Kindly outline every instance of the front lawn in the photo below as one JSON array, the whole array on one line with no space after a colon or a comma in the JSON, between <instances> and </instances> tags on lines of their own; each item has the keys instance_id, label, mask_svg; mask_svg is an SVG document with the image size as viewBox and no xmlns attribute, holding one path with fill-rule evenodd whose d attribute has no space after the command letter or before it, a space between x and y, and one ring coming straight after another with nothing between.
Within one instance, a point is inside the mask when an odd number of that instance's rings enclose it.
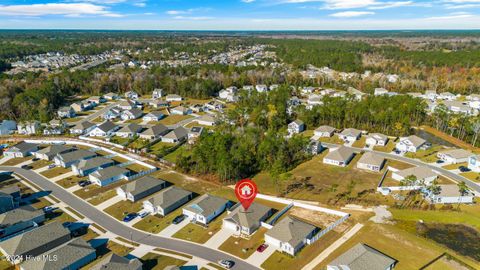
<instances>
[{"instance_id":1,"label":"front lawn","mask_svg":"<svg viewBox=\"0 0 480 270\"><path fill-rule=\"evenodd\" d=\"M336 135L331 136L333 137L323 137L319 138L319 141L326 143L336 144L343 145L344 143L345 142Z\"/></svg>"},{"instance_id":2,"label":"front lawn","mask_svg":"<svg viewBox=\"0 0 480 270\"><path fill-rule=\"evenodd\" d=\"M466 167L468 166L467 162L463 162L465 163L451 164L443 166L442 167L443 169L450 170L455 170L459 168L460 166L464 166Z\"/></svg>"},{"instance_id":3,"label":"front lawn","mask_svg":"<svg viewBox=\"0 0 480 270\"><path fill-rule=\"evenodd\" d=\"M37 169L42 168L51 164L53 164L53 162L52 161L44 160L40 160L36 161L28 165L32 167L32 170L36 170Z\"/></svg>"},{"instance_id":4,"label":"front lawn","mask_svg":"<svg viewBox=\"0 0 480 270\"><path fill-rule=\"evenodd\" d=\"M142 204L141 202L137 202L133 203L129 201L121 201L105 209L104 211L119 220L123 220L124 216L129 213L135 213L139 212L142 208Z\"/></svg>"},{"instance_id":5,"label":"front lawn","mask_svg":"<svg viewBox=\"0 0 480 270\"><path fill-rule=\"evenodd\" d=\"M53 178L63 174L67 173L71 171L70 168L62 168L64 167L57 166L57 167L41 172L41 174L47 178Z\"/></svg>"},{"instance_id":6,"label":"front lawn","mask_svg":"<svg viewBox=\"0 0 480 270\"><path fill-rule=\"evenodd\" d=\"M471 171L470 172L460 173L460 175L468 179L476 182L480 182L480 173L475 172Z\"/></svg>"},{"instance_id":7,"label":"front lawn","mask_svg":"<svg viewBox=\"0 0 480 270\"><path fill-rule=\"evenodd\" d=\"M173 235L174 238L179 238L185 240L190 241L201 244L205 243L207 241L216 233L221 229L223 221L227 214L226 212L221 215L217 217L211 222L208 225L208 227L203 227L203 226L191 223L182 228L182 229Z\"/></svg>"},{"instance_id":8,"label":"front lawn","mask_svg":"<svg viewBox=\"0 0 480 270\"><path fill-rule=\"evenodd\" d=\"M176 124L181 121L191 118L193 118L193 116L189 115L167 115L167 116L159 121L159 123L166 125L172 125Z\"/></svg>"},{"instance_id":9,"label":"front lawn","mask_svg":"<svg viewBox=\"0 0 480 270\"><path fill-rule=\"evenodd\" d=\"M102 203L116 196L117 194L115 189L112 189L94 196L93 198L88 201L90 203L94 205L97 205Z\"/></svg>"},{"instance_id":10,"label":"front lawn","mask_svg":"<svg viewBox=\"0 0 480 270\"><path fill-rule=\"evenodd\" d=\"M191 153L190 146L186 144L184 144L176 149L176 150L162 157L164 159L173 163L174 163L177 161L177 157L181 155L187 155Z\"/></svg>"},{"instance_id":11,"label":"front lawn","mask_svg":"<svg viewBox=\"0 0 480 270\"><path fill-rule=\"evenodd\" d=\"M166 256L153 253L149 253L144 256L141 259L143 266L144 269L159 270L163 270L168 266L183 266L187 261L182 260Z\"/></svg>"},{"instance_id":12,"label":"front lawn","mask_svg":"<svg viewBox=\"0 0 480 270\"><path fill-rule=\"evenodd\" d=\"M392 152L395 148L396 144L393 140L390 139L387 144L386 146L374 146L373 148L374 150L388 153Z\"/></svg>"},{"instance_id":13,"label":"front lawn","mask_svg":"<svg viewBox=\"0 0 480 270\"><path fill-rule=\"evenodd\" d=\"M83 199L93 198L91 197L96 196L97 196L102 193L106 192L110 190L113 190L122 185L126 184L129 181L123 180L116 182L106 186L101 187L97 185L93 184L87 186L81 189L74 192L74 194L75 194Z\"/></svg>"},{"instance_id":14,"label":"front lawn","mask_svg":"<svg viewBox=\"0 0 480 270\"><path fill-rule=\"evenodd\" d=\"M166 216L162 217L158 215L150 215L142 219L138 222L132 226L136 228L150 233L156 234L160 232L168 226L171 225L174 218L179 215L182 214L182 208L180 207Z\"/></svg>"},{"instance_id":15,"label":"front lawn","mask_svg":"<svg viewBox=\"0 0 480 270\"><path fill-rule=\"evenodd\" d=\"M24 157L12 158L8 160L1 164L1 165L6 166L14 166L16 165L27 161L33 159L33 156L27 156L29 157Z\"/></svg>"},{"instance_id":16,"label":"front lawn","mask_svg":"<svg viewBox=\"0 0 480 270\"><path fill-rule=\"evenodd\" d=\"M243 259L247 258L254 253L259 246L264 243L264 235L267 230L266 228L261 227L248 239L231 236L218 248L221 250L229 253L239 257Z\"/></svg>"},{"instance_id":17,"label":"front lawn","mask_svg":"<svg viewBox=\"0 0 480 270\"><path fill-rule=\"evenodd\" d=\"M66 189L67 189L75 185L80 181L88 179L88 177L70 176L55 182L58 184Z\"/></svg>"},{"instance_id":18,"label":"front lawn","mask_svg":"<svg viewBox=\"0 0 480 270\"><path fill-rule=\"evenodd\" d=\"M428 163L432 163L437 161L438 160L437 156L436 156L439 151L444 150L444 147L440 145L435 145L425 150L420 150L414 153L412 152L408 152L405 154L405 158L406 157L414 159L419 159L424 162Z\"/></svg>"}]
</instances>

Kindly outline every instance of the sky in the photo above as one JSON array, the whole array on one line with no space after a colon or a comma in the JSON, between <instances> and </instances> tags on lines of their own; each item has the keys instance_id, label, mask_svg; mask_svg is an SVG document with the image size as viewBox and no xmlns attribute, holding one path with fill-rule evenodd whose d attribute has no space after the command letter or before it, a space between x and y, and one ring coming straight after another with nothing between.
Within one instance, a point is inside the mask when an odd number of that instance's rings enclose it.
<instances>
[{"instance_id":1,"label":"sky","mask_svg":"<svg viewBox=\"0 0 480 270\"><path fill-rule=\"evenodd\" d=\"M480 0L324 0L157 0L0 0L0 29L91 29L114 30L385 30L428 29L480 29Z\"/></svg>"}]
</instances>

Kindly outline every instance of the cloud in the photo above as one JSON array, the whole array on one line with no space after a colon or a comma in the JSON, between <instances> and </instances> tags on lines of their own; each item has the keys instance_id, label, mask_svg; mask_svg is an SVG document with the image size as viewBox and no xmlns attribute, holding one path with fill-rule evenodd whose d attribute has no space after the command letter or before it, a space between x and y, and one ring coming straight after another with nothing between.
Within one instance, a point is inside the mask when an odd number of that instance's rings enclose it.
<instances>
[{"instance_id":1,"label":"cloud","mask_svg":"<svg viewBox=\"0 0 480 270\"><path fill-rule=\"evenodd\" d=\"M454 19L469 18L474 16L473 14L466 12L455 12L442 16L435 16L425 18L428 20L449 20Z\"/></svg>"},{"instance_id":2,"label":"cloud","mask_svg":"<svg viewBox=\"0 0 480 270\"><path fill-rule=\"evenodd\" d=\"M256 1L254 0L241 0L241 2L247 3L251 3Z\"/></svg>"},{"instance_id":3,"label":"cloud","mask_svg":"<svg viewBox=\"0 0 480 270\"><path fill-rule=\"evenodd\" d=\"M195 21L208 20L214 19L213 17L203 16L174 16L173 18L177 20L191 20Z\"/></svg>"},{"instance_id":4,"label":"cloud","mask_svg":"<svg viewBox=\"0 0 480 270\"><path fill-rule=\"evenodd\" d=\"M340 12L331 14L328 16L339 18L347 18L363 16L367 15L371 15L375 14L374 12L362 11L347 11L343 12Z\"/></svg>"},{"instance_id":5,"label":"cloud","mask_svg":"<svg viewBox=\"0 0 480 270\"><path fill-rule=\"evenodd\" d=\"M406 6L410 6L414 4L414 2L412 1L400 1L398 2L391 2L379 3L379 5L370 7L368 9L376 10L394 8Z\"/></svg>"},{"instance_id":6,"label":"cloud","mask_svg":"<svg viewBox=\"0 0 480 270\"><path fill-rule=\"evenodd\" d=\"M108 17L121 17L122 15L111 12L104 6L87 3L47 3L45 4L17 5L0 5L0 15L17 16L37 16L56 15L73 16L75 17L87 15L98 15Z\"/></svg>"}]
</instances>

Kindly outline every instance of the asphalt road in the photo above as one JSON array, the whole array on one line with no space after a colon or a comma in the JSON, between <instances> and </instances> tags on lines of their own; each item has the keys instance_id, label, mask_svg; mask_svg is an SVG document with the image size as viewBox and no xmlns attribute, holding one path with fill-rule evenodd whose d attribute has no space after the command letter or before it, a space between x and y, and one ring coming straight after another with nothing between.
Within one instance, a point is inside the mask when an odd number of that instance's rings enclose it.
<instances>
[{"instance_id":1,"label":"asphalt road","mask_svg":"<svg viewBox=\"0 0 480 270\"><path fill-rule=\"evenodd\" d=\"M350 147L344 146L351 149L357 152L363 151L367 152L373 152L385 158L399 161L411 164L418 166L424 166L430 168L440 174L444 176L454 180L458 182L465 182L468 187L477 192L480 193L480 186L479 184L464 177L460 175L454 173L448 170L429 164L425 163L421 161L393 154L362 148ZM321 143L328 148L332 148L339 147L340 145L325 143Z\"/></svg>"},{"instance_id":2,"label":"asphalt road","mask_svg":"<svg viewBox=\"0 0 480 270\"><path fill-rule=\"evenodd\" d=\"M233 269L238 269L245 270L258 268L226 253L197 244L185 241L157 236L133 229L125 225L121 222L101 211L85 201L67 191L61 187L38 174L32 171L23 169L16 167L4 166L0 166L0 171L12 171L30 181L45 191L51 191L53 196L65 203L81 214L107 230L126 239L139 243L171 250L201 258L215 263L223 259L228 259L235 262Z\"/></svg>"},{"instance_id":3,"label":"asphalt road","mask_svg":"<svg viewBox=\"0 0 480 270\"><path fill-rule=\"evenodd\" d=\"M87 121L91 121L102 115L110 109L114 107L118 104L118 102L114 102L116 103L109 104L103 108L91 114L86 116L87 117L82 118L75 122L73 122L70 124L76 125Z\"/></svg>"}]
</instances>

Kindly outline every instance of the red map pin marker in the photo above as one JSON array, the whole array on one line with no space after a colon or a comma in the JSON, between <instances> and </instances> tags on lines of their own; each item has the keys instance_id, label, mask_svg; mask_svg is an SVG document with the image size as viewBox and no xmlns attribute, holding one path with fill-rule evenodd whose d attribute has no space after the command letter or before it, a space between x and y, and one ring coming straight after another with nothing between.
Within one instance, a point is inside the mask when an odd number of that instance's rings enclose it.
<instances>
[{"instance_id":1,"label":"red map pin marker","mask_svg":"<svg viewBox=\"0 0 480 270\"><path fill-rule=\"evenodd\" d=\"M249 179L244 179L236 183L235 190L235 192L236 196L241 203L245 210L246 212L250 206L253 202L257 194L257 187L253 181Z\"/></svg>"}]
</instances>

